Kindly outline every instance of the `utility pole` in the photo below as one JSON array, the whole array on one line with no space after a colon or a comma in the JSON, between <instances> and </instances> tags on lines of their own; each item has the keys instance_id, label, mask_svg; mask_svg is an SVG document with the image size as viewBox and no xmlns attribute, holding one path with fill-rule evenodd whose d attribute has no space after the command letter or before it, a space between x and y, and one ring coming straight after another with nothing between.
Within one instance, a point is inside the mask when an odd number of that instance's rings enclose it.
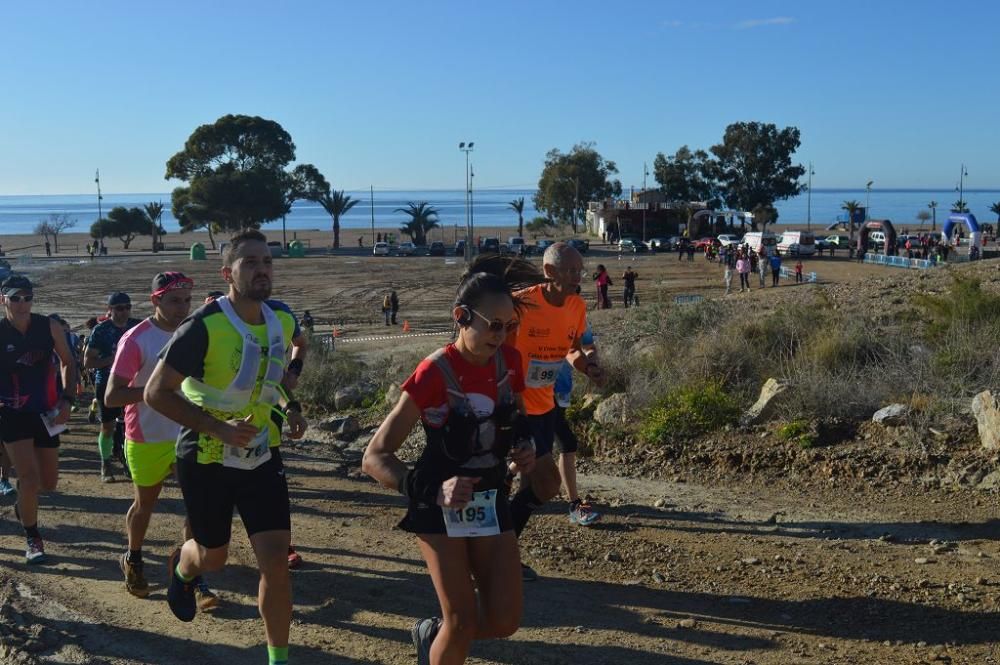
<instances>
[{"instance_id":1,"label":"utility pole","mask_svg":"<svg viewBox=\"0 0 1000 665\"><path fill-rule=\"evenodd\" d=\"M96 170L95 182L97 186L97 197L99 212L99 220L103 218L102 209L102 200L103 198L101 193L99 169Z\"/></svg>"},{"instance_id":2,"label":"utility pole","mask_svg":"<svg viewBox=\"0 0 1000 665\"><path fill-rule=\"evenodd\" d=\"M646 210L648 206L648 200L646 200L646 188L648 172L647 163L644 161L643 172L643 190L642 188L643 195L642 224L642 240L644 244L646 241Z\"/></svg>"},{"instance_id":3,"label":"utility pole","mask_svg":"<svg viewBox=\"0 0 1000 665\"><path fill-rule=\"evenodd\" d=\"M959 213L964 212L962 208L966 207L964 199L964 177L968 177L968 173L963 163L960 170L959 193Z\"/></svg>"},{"instance_id":4,"label":"utility pole","mask_svg":"<svg viewBox=\"0 0 1000 665\"><path fill-rule=\"evenodd\" d=\"M459 146L459 150L465 153L466 161L466 181L465 185L466 201L466 240L464 258L467 263L471 261L473 254L472 249L473 231L472 208L472 180L470 160L470 154L474 146L474 142L460 142Z\"/></svg>"},{"instance_id":5,"label":"utility pole","mask_svg":"<svg viewBox=\"0 0 1000 665\"><path fill-rule=\"evenodd\" d=\"M370 198L371 220L372 246L374 246L376 242L375 237L376 237L375 227L374 202L373 185L370 185Z\"/></svg>"},{"instance_id":6,"label":"utility pole","mask_svg":"<svg viewBox=\"0 0 1000 665\"><path fill-rule=\"evenodd\" d=\"M812 181L812 177L814 174L813 166L810 160L808 167L807 203L807 230L811 232L811 201Z\"/></svg>"}]
</instances>

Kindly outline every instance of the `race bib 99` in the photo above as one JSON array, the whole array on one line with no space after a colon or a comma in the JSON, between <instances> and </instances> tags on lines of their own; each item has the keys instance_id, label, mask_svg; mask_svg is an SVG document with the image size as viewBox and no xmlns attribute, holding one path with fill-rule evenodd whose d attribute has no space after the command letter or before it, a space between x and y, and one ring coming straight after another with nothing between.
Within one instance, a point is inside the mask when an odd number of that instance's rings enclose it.
<instances>
[{"instance_id":1,"label":"race bib 99","mask_svg":"<svg viewBox=\"0 0 1000 665\"><path fill-rule=\"evenodd\" d=\"M531 360L528 367L525 382L527 387L532 388L543 388L554 384L564 361L561 359L557 361L548 362L537 360Z\"/></svg>"}]
</instances>

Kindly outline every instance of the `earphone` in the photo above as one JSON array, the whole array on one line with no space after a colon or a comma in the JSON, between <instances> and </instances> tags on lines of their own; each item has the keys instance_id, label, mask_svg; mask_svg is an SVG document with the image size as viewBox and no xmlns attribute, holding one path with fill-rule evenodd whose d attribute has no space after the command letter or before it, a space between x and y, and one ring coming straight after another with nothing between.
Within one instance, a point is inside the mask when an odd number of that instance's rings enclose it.
<instances>
[{"instance_id":1,"label":"earphone","mask_svg":"<svg viewBox=\"0 0 1000 665\"><path fill-rule=\"evenodd\" d=\"M464 327L471 325L472 321L472 313L469 307L463 304L456 307L461 310L462 310L462 314L456 319L457 325Z\"/></svg>"}]
</instances>

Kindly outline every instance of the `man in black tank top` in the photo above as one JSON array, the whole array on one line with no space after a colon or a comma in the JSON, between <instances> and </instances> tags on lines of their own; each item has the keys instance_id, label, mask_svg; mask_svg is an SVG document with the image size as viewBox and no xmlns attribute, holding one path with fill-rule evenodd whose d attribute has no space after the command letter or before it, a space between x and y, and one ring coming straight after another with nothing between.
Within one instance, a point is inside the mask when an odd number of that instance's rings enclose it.
<instances>
[{"instance_id":1,"label":"man in black tank top","mask_svg":"<svg viewBox=\"0 0 1000 665\"><path fill-rule=\"evenodd\" d=\"M45 557L43 541L38 530L37 517L39 491L54 491L58 478L58 432L65 429L76 388L76 365L60 325L54 320L31 312L34 295L31 282L23 276L10 276L0 284L0 304L3 308L3 316L0 320L0 439L18 475L18 494L16 512L27 537L26 560L28 564L41 563ZM55 369L51 359L54 352L61 360L63 393L58 393Z\"/></svg>"}]
</instances>

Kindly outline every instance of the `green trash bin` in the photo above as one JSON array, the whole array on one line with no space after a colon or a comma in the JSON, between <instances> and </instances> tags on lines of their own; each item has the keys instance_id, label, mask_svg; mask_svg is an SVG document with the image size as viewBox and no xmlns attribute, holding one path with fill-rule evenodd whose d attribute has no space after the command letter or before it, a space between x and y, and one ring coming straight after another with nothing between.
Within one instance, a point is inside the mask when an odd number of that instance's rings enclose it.
<instances>
[{"instance_id":1,"label":"green trash bin","mask_svg":"<svg viewBox=\"0 0 1000 665\"><path fill-rule=\"evenodd\" d=\"M205 247L201 242L196 242L191 245L190 250L190 260L202 260L200 261L206 260L206 252Z\"/></svg>"},{"instance_id":2,"label":"green trash bin","mask_svg":"<svg viewBox=\"0 0 1000 665\"><path fill-rule=\"evenodd\" d=\"M294 240L288 244L288 256L291 258L304 258L305 254L305 244L298 240Z\"/></svg>"}]
</instances>

